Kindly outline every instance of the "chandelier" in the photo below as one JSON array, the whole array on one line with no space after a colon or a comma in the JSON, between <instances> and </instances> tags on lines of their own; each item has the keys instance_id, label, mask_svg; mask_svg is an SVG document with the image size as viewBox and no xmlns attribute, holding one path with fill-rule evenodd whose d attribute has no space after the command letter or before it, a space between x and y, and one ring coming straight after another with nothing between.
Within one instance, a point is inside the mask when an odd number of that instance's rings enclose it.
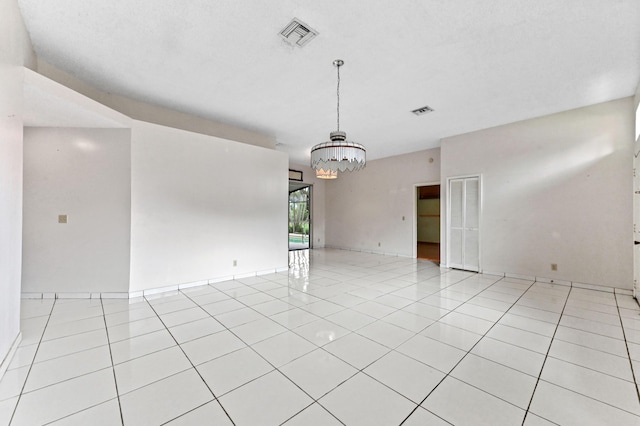
<instances>
[{"instance_id":1,"label":"chandelier","mask_svg":"<svg viewBox=\"0 0 640 426\"><path fill-rule=\"evenodd\" d=\"M333 179L337 178L337 172L352 171L356 171L365 167L366 161L366 151L363 145L351 141L347 141L345 132L340 131L340 67L344 65L344 61L338 59L333 62L337 69L337 130L330 133L330 141L319 144L314 146L311 151L311 166L316 172L316 177L324 179Z\"/></svg>"},{"instance_id":2,"label":"chandelier","mask_svg":"<svg viewBox=\"0 0 640 426\"><path fill-rule=\"evenodd\" d=\"M316 178L325 179L335 179L339 176L337 170L331 170L317 169L316 171L315 169Z\"/></svg>"}]
</instances>

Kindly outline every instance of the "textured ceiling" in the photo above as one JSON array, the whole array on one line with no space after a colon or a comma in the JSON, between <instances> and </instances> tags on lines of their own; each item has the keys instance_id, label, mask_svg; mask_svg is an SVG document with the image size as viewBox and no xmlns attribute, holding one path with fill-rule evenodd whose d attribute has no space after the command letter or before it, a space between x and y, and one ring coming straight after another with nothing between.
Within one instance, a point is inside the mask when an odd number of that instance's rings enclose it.
<instances>
[{"instance_id":1,"label":"textured ceiling","mask_svg":"<svg viewBox=\"0 0 640 426\"><path fill-rule=\"evenodd\" d=\"M338 57L346 62L341 71L341 127L351 140L366 145L369 160L438 146L440 138L633 95L640 78L640 0L454 0L359 0L284 0L280 1L198 0L18 0L38 57L104 91L155 104L275 136L279 149L288 152L293 162L308 163L310 146L327 140L336 123L336 72L331 62ZM295 16L320 33L302 49L283 42L277 33ZM409 111L429 104L436 111L418 118Z\"/></svg>"}]
</instances>

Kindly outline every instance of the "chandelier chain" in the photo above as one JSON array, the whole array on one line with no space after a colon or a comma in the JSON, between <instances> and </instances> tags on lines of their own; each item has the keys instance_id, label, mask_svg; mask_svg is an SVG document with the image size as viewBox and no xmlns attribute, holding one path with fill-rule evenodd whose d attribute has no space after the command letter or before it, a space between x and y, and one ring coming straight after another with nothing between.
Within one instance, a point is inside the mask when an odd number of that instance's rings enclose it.
<instances>
[{"instance_id":1,"label":"chandelier chain","mask_svg":"<svg viewBox=\"0 0 640 426\"><path fill-rule=\"evenodd\" d=\"M335 68L337 68L337 131L341 130L340 129L340 67L339 65Z\"/></svg>"}]
</instances>

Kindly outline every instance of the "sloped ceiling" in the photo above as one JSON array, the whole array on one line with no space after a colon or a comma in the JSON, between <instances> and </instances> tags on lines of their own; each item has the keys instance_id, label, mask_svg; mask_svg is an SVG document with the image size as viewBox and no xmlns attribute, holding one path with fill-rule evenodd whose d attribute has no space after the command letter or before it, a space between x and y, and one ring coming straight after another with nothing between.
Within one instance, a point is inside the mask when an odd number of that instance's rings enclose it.
<instances>
[{"instance_id":1,"label":"sloped ceiling","mask_svg":"<svg viewBox=\"0 0 640 426\"><path fill-rule=\"evenodd\" d=\"M308 164L310 147L328 139L328 133L336 128L336 73L332 60L342 58L346 64L341 70L341 127L351 139L367 146L369 160L438 146L440 138L633 95L640 78L640 0L488 0L406 0L394 2L386 0L284 0L280 1L196 0L183 1L167 0L18 0L37 56L101 90L275 136L279 149L289 153L292 162ZM303 48L291 46L277 34L295 16L320 33ZM418 118L409 111L429 104L436 111Z\"/></svg>"},{"instance_id":2,"label":"sloped ceiling","mask_svg":"<svg viewBox=\"0 0 640 426\"><path fill-rule=\"evenodd\" d=\"M24 81L24 114L23 118L24 126L31 127L74 127L97 128L125 128L131 126L129 118L105 106L36 73L25 68Z\"/></svg>"}]
</instances>

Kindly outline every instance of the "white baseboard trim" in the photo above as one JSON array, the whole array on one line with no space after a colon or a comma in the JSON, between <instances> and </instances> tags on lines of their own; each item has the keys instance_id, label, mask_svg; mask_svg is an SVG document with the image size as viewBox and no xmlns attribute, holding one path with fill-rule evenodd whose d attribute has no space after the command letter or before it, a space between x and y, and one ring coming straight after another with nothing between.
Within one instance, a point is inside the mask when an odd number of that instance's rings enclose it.
<instances>
[{"instance_id":1,"label":"white baseboard trim","mask_svg":"<svg viewBox=\"0 0 640 426\"><path fill-rule=\"evenodd\" d=\"M129 299L181 290L238 279L275 274L280 274L288 271L288 266L265 270L257 271L230 276L223 276L203 280L129 292L62 292L58 293L50 292L26 292L21 294L21 299L66 299L70 298L81 299ZM537 277L506 272L484 271L479 274L502 277L509 279L517 279L578 288L627 295L633 295L632 289L624 289L592 284L553 279L546 277ZM405 258L413 258L412 255L371 251L354 248L348 248L328 245L324 248L366 253ZM441 264L439 269L444 270L448 269L445 265Z\"/></svg>"},{"instance_id":2,"label":"white baseboard trim","mask_svg":"<svg viewBox=\"0 0 640 426\"><path fill-rule=\"evenodd\" d=\"M615 294L619 294L633 296L633 290L615 288L614 290Z\"/></svg>"},{"instance_id":3,"label":"white baseboard trim","mask_svg":"<svg viewBox=\"0 0 640 426\"><path fill-rule=\"evenodd\" d=\"M357 248L347 247L335 246L331 245L327 245L323 248L332 249L348 251L364 253L375 254L393 257L414 258L412 254L411 255L394 252L376 251L376 250Z\"/></svg>"},{"instance_id":4,"label":"white baseboard trim","mask_svg":"<svg viewBox=\"0 0 640 426\"><path fill-rule=\"evenodd\" d=\"M591 290L602 291L612 293L614 293L614 288L612 287L606 287L595 285L576 282L573 282L572 285L573 287Z\"/></svg>"},{"instance_id":5,"label":"white baseboard trim","mask_svg":"<svg viewBox=\"0 0 640 426\"><path fill-rule=\"evenodd\" d=\"M238 279L288 272L288 266L285 267L281 266L273 269L250 272L231 276L224 276L197 281L166 286L133 291L129 292L28 292L21 293L21 299L131 299L146 296L151 296L159 294L213 284Z\"/></svg>"},{"instance_id":6,"label":"white baseboard trim","mask_svg":"<svg viewBox=\"0 0 640 426\"><path fill-rule=\"evenodd\" d=\"M558 285L569 286L569 288L572 284L572 282L570 281L561 280L548 278L544 277L536 277L536 282L541 282L545 283Z\"/></svg>"},{"instance_id":7,"label":"white baseboard trim","mask_svg":"<svg viewBox=\"0 0 640 426\"><path fill-rule=\"evenodd\" d=\"M483 275L501 276L510 279L521 279L538 283L543 283L570 287L574 288L585 289L604 292L628 295L632 295L633 293L632 289L624 289L601 285L584 283L572 281L554 279L554 278L532 276L516 274L507 272L503 273L499 272L494 272L482 271Z\"/></svg>"},{"instance_id":8,"label":"white baseboard trim","mask_svg":"<svg viewBox=\"0 0 640 426\"><path fill-rule=\"evenodd\" d=\"M536 281L536 277L527 275L510 273L505 273L504 277L508 279L515 279L529 281L535 282Z\"/></svg>"},{"instance_id":9,"label":"white baseboard trim","mask_svg":"<svg viewBox=\"0 0 640 426\"><path fill-rule=\"evenodd\" d=\"M103 292L105 293L94 292L90 293L86 292L63 292L53 293L49 292L43 293L35 293L32 292L28 293L21 293L21 299L126 299L131 298L130 293L122 292Z\"/></svg>"},{"instance_id":10,"label":"white baseboard trim","mask_svg":"<svg viewBox=\"0 0 640 426\"><path fill-rule=\"evenodd\" d=\"M0 382L3 377L17 350L22 339L22 334L23 333L19 332L11 346L7 354L4 358L0 364Z\"/></svg>"}]
</instances>

